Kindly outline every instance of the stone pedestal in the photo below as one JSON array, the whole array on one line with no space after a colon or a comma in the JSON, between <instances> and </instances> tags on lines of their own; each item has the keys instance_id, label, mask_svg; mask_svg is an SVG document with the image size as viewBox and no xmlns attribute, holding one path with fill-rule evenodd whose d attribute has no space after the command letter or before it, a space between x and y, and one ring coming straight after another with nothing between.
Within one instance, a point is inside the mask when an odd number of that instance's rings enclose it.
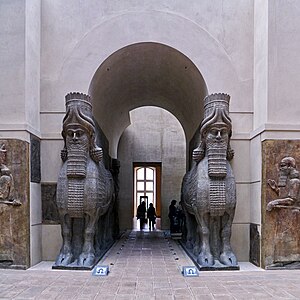
<instances>
[{"instance_id":1,"label":"stone pedestal","mask_svg":"<svg viewBox=\"0 0 300 300\"><path fill-rule=\"evenodd\" d=\"M6 162L5 164L10 171L14 182L13 198L16 204L5 203L0 201L0 268L18 268L25 269L29 267L30 263L30 232L29 228L30 224L29 199L29 143L19 140L0 140L0 145L5 144L6 150Z\"/></svg>"},{"instance_id":2,"label":"stone pedestal","mask_svg":"<svg viewBox=\"0 0 300 300\"><path fill-rule=\"evenodd\" d=\"M262 179L262 257L262 267L269 269L274 268L300 268L300 236L299 232L300 224L300 209L297 209L297 206L286 206L276 207L269 211L266 210L267 204L279 197L274 190L268 185L267 180L272 179L278 182L279 166L281 160L285 157L294 157L299 172L300 162L300 140L267 140L262 143L263 154L262 155L263 168ZM300 195L298 193L298 201Z\"/></svg>"}]
</instances>

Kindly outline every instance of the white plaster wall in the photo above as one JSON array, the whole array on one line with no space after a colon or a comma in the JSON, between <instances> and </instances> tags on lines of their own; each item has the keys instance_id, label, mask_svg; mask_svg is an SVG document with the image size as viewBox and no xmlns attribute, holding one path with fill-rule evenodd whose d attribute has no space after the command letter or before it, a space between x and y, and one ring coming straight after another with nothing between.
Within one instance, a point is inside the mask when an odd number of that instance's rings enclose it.
<instances>
[{"instance_id":1,"label":"white plaster wall","mask_svg":"<svg viewBox=\"0 0 300 300\"><path fill-rule=\"evenodd\" d=\"M28 0L24 1L16 0L2 0L0 3L0 95L1 102L0 119L0 136L3 138L12 138L24 140L30 143L30 133L40 136L40 49L41 31L41 0ZM30 183L30 228L30 249L31 265L35 264L41 260L41 201L40 184Z\"/></svg>"},{"instance_id":2,"label":"white plaster wall","mask_svg":"<svg viewBox=\"0 0 300 300\"><path fill-rule=\"evenodd\" d=\"M183 130L177 119L165 110L153 107L142 107L131 112L131 124L124 132L120 140L118 151L118 157L121 165L119 177L120 183L120 192L119 196L120 200L119 207L120 226L122 230L127 229L132 229L133 209L133 197L134 193L133 186L133 162L162 162L161 203L162 213L161 220L163 229L169 228L168 209L171 200L176 199L179 203L180 197L181 182L185 172L186 154L185 143L185 138Z\"/></svg>"},{"instance_id":3,"label":"white plaster wall","mask_svg":"<svg viewBox=\"0 0 300 300\"><path fill-rule=\"evenodd\" d=\"M300 90L300 80L298 75L300 70L300 57L296 54L300 46L300 38L299 34L300 22L298 17L300 10L300 2L296 0L288 1L271 1L255 0L254 19L254 125L254 129L260 128L257 133L264 132L266 138L270 135L274 135L274 131L278 132L277 137L282 137L282 133L289 135L290 130L300 132L300 105L298 105L298 101Z\"/></svg>"},{"instance_id":4,"label":"white plaster wall","mask_svg":"<svg viewBox=\"0 0 300 300\"><path fill-rule=\"evenodd\" d=\"M91 1L79 2L53 1L47 0L42 2L42 35L46 37L42 42L42 73L41 78L42 90L42 112L64 111L64 95L70 91L79 90L87 93L91 79L99 65L110 55L122 47L135 43L146 41L151 41L166 44L180 51L193 61L204 77L210 92L229 92L232 96L232 111L248 113L252 111L252 96L253 40L253 1L230 1L225 4L218 1L172 1L158 1L144 2L128 1L120 3L119 1Z\"/></svg>"},{"instance_id":5,"label":"white plaster wall","mask_svg":"<svg viewBox=\"0 0 300 300\"><path fill-rule=\"evenodd\" d=\"M34 128L36 132L40 133L40 63L41 41L41 0L26 0L25 15L26 13L25 26L25 114L26 122L30 128Z\"/></svg>"},{"instance_id":6,"label":"white plaster wall","mask_svg":"<svg viewBox=\"0 0 300 300\"><path fill-rule=\"evenodd\" d=\"M0 97L1 101L0 120L0 129L1 131L10 129L10 126L6 126L4 125L17 124L25 124L25 105L24 101L25 91L25 13L25 2L17 0L4 0L0 2L0 87Z\"/></svg>"},{"instance_id":7,"label":"white plaster wall","mask_svg":"<svg viewBox=\"0 0 300 300\"><path fill-rule=\"evenodd\" d=\"M28 0L24 1L16 0L4 0L0 2L0 96L1 100L0 123L0 131L2 137L16 137L29 141L29 132L33 133L38 136L40 135L39 106L40 108L40 49L41 7L41 0Z\"/></svg>"},{"instance_id":8,"label":"white plaster wall","mask_svg":"<svg viewBox=\"0 0 300 300\"><path fill-rule=\"evenodd\" d=\"M253 129L258 128L267 122L268 94L268 82L269 78L268 67L268 45L269 40L268 37L268 1L262 0L255 0L254 3L254 86L254 106Z\"/></svg>"},{"instance_id":9,"label":"white plaster wall","mask_svg":"<svg viewBox=\"0 0 300 300\"><path fill-rule=\"evenodd\" d=\"M269 57L269 94L268 117L268 122L272 124L291 124L298 125L298 130L300 134L300 107L299 103L300 87L300 58L298 54L300 47L300 33L299 35L300 23L299 15L300 11L300 2L296 0L290 1L269 1Z\"/></svg>"},{"instance_id":10,"label":"white plaster wall","mask_svg":"<svg viewBox=\"0 0 300 300\"><path fill-rule=\"evenodd\" d=\"M47 261L55 261L56 258L59 253L62 244L61 227L60 225L49 225L43 224L42 227L42 260Z\"/></svg>"},{"instance_id":11,"label":"white plaster wall","mask_svg":"<svg viewBox=\"0 0 300 300\"><path fill-rule=\"evenodd\" d=\"M42 259L42 214L41 191L41 185L37 183L30 183L30 262L31 266L39 263Z\"/></svg>"}]
</instances>

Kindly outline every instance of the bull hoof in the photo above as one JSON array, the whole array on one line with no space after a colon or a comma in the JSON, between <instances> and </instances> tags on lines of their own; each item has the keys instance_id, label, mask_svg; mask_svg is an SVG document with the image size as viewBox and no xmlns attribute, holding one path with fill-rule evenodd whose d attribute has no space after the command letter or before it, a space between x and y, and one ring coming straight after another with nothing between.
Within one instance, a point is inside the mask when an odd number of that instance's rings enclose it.
<instances>
[{"instance_id":1,"label":"bull hoof","mask_svg":"<svg viewBox=\"0 0 300 300\"><path fill-rule=\"evenodd\" d=\"M214 264L214 259L212 255L213 254L207 253L205 253L203 252L198 255L197 261L201 266L202 267L212 267Z\"/></svg>"},{"instance_id":2,"label":"bull hoof","mask_svg":"<svg viewBox=\"0 0 300 300\"><path fill-rule=\"evenodd\" d=\"M223 252L220 256L220 262L225 265L228 266L235 266L237 265L237 261L236 257L232 251L226 251L228 252Z\"/></svg>"},{"instance_id":3,"label":"bull hoof","mask_svg":"<svg viewBox=\"0 0 300 300\"><path fill-rule=\"evenodd\" d=\"M73 257L72 253L60 253L57 258L55 264L57 266L68 266L73 261Z\"/></svg>"},{"instance_id":4,"label":"bull hoof","mask_svg":"<svg viewBox=\"0 0 300 300\"><path fill-rule=\"evenodd\" d=\"M198 256L200 251L199 246L194 246L193 249L193 254L196 256Z\"/></svg>"},{"instance_id":5,"label":"bull hoof","mask_svg":"<svg viewBox=\"0 0 300 300\"><path fill-rule=\"evenodd\" d=\"M187 239L186 246L188 249L193 249L193 245L192 241L188 240Z\"/></svg>"},{"instance_id":6,"label":"bull hoof","mask_svg":"<svg viewBox=\"0 0 300 300\"><path fill-rule=\"evenodd\" d=\"M92 253L81 253L78 260L78 265L84 267L89 267L93 266L93 265L95 261L95 255Z\"/></svg>"}]
</instances>

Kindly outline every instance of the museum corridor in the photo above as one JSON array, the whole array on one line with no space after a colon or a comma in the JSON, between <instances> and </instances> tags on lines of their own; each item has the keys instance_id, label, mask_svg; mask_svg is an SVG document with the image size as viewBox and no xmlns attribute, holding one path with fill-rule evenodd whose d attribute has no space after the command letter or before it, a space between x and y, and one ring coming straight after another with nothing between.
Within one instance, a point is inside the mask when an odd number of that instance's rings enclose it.
<instances>
[{"instance_id":1,"label":"museum corridor","mask_svg":"<svg viewBox=\"0 0 300 300\"><path fill-rule=\"evenodd\" d=\"M110 273L105 277L93 276L91 271L64 271L51 269L52 262L43 262L28 270L0 270L0 299L127 299L231 299L300 299L300 270L289 270L265 271L255 267L248 263L240 263L241 271L201 272L199 277L183 277L180 271L182 266L189 266L193 264L176 242L168 237L163 231L128 231L111 249L100 262L99 265L109 265Z\"/></svg>"}]
</instances>

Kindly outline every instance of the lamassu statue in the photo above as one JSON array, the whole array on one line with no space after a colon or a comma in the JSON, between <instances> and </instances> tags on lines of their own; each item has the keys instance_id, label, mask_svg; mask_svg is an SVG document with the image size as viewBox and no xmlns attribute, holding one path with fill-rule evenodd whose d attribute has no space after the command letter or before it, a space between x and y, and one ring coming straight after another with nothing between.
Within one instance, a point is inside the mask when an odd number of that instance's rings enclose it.
<instances>
[{"instance_id":1,"label":"lamassu statue","mask_svg":"<svg viewBox=\"0 0 300 300\"><path fill-rule=\"evenodd\" d=\"M62 246L54 267L68 266L91 267L93 266L100 248L106 248L100 233L109 229L107 228L98 228L99 218L105 217L107 213L113 205L114 197L114 186L112 177L110 172L105 169L102 159L103 155L102 149L97 146L95 142L95 126L92 115L92 109L91 100L88 95L77 93L71 93L66 96L66 107L67 111L63 121L63 129L62 134L65 144L61 154L63 165L60 172L57 185L57 193L56 202L60 218L63 242Z\"/></svg>"},{"instance_id":2,"label":"lamassu statue","mask_svg":"<svg viewBox=\"0 0 300 300\"><path fill-rule=\"evenodd\" d=\"M204 100L204 119L201 125L200 132L201 140L199 146L193 152L193 158L195 162L191 170L185 175L182 185L182 196L181 203L186 215L186 223L187 229L186 246L191 249L196 258L201 268L222 268L230 267L233 269L238 268L237 264L237 260L230 243L232 222L234 217L236 202L236 192L234 176L229 162L233 157L234 153L230 146L230 139L232 132L232 125L229 115L229 104L230 96L226 94L213 94L208 96Z\"/></svg>"}]
</instances>

